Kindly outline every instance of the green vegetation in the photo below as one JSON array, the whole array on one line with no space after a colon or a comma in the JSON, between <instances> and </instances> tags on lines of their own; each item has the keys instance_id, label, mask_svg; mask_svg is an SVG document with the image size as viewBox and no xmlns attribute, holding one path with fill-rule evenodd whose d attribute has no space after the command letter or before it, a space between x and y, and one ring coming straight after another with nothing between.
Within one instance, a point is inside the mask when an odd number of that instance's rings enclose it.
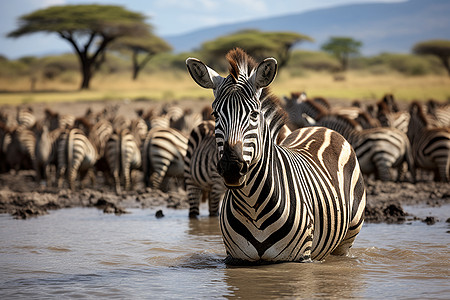
<instances>
[{"instance_id":1,"label":"green vegetation","mask_svg":"<svg viewBox=\"0 0 450 300\"><path fill-rule=\"evenodd\" d=\"M143 14L128 11L119 6L105 5L68 5L64 6L54 6L33 12L20 18L20 27L7 35L15 38L38 32L55 33L72 45L74 52L78 55L81 66L82 80L81 89L88 89L92 75L99 67L103 61L102 59L107 47L115 40L121 37L134 36L146 36L150 35L150 26L144 22L145 18ZM81 42L80 37L86 40Z\"/></svg>"},{"instance_id":2,"label":"green vegetation","mask_svg":"<svg viewBox=\"0 0 450 300\"><path fill-rule=\"evenodd\" d=\"M359 54L359 50L362 45L362 43L353 39L349 37L331 37L326 43L321 46L322 50L331 54L336 58L337 58L340 63L341 67L341 71L346 71L348 67L349 60L351 56Z\"/></svg>"},{"instance_id":3,"label":"green vegetation","mask_svg":"<svg viewBox=\"0 0 450 300\"><path fill-rule=\"evenodd\" d=\"M160 100L211 97L210 91L200 89L189 79L185 63L186 57L197 57L225 75L228 65L223 57L232 48L241 47L258 61L271 56L277 59L280 71L272 89L279 97L297 91L306 91L309 96L322 96L331 98L360 99L376 99L387 93L395 93L398 99L413 100L434 98L440 100L450 99L450 83L445 71L449 72L450 41L425 41L414 46L413 54L399 54L385 53L368 57L358 55L361 43L349 37L332 37L322 47L322 51L311 51L293 50L301 42L314 40L308 36L291 32L268 32L250 29L237 32L203 43L196 52L174 54L169 52L171 48L165 41L152 33L152 26L144 22L146 18L143 14L128 11L119 6L105 5L67 5L50 7L20 17L18 29L10 33L8 37L19 37L37 32L44 32L57 34L73 46L75 53L43 57L25 57L12 61L0 55L0 104L11 103L92 100L104 100L122 98L132 99L148 98ZM346 71L345 77L339 74L340 71Z\"/></svg>"},{"instance_id":4,"label":"green vegetation","mask_svg":"<svg viewBox=\"0 0 450 300\"><path fill-rule=\"evenodd\" d=\"M424 41L417 44L413 47L413 52L417 54L424 55L431 55L437 57L441 62L444 67L447 71L450 77L450 40L430 40L428 41Z\"/></svg>"},{"instance_id":5,"label":"green vegetation","mask_svg":"<svg viewBox=\"0 0 450 300\"><path fill-rule=\"evenodd\" d=\"M201 50L207 56L205 62L214 68L218 68L227 69L224 57L229 50L238 47L243 49L254 58L259 61L271 56L276 57L278 61L278 68L280 69L287 65L292 47L302 41L313 41L313 39L305 35L291 32L264 32L257 30L243 30L229 35L223 36L211 41L202 44ZM216 58L222 58L219 60Z\"/></svg>"}]
</instances>

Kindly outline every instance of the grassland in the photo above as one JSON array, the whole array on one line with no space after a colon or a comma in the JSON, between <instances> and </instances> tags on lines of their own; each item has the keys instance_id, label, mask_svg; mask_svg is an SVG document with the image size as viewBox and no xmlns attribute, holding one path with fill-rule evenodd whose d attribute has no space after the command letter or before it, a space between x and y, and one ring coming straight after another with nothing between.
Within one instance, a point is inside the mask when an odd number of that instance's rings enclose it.
<instances>
[{"instance_id":1,"label":"grassland","mask_svg":"<svg viewBox=\"0 0 450 300\"><path fill-rule=\"evenodd\" d=\"M204 98L212 98L212 92L198 87L192 80L186 72L176 71L178 72L161 72L153 74L144 74L135 81L131 81L131 75L122 73L94 77L91 83L91 89L86 91L79 91L78 87L80 80L78 74L50 80L36 82L34 92L30 92L31 83L29 77L9 78L0 78L0 105L5 104L17 105L26 103L43 102L47 103L56 102L88 101L126 99L134 100L142 98L164 101ZM322 96L327 98L368 101L372 101L380 98L386 93L393 93L398 100L408 102L414 100L424 101L432 98L442 101L450 100L450 78L446 76L431 75L423 76L407 76L395 73L380 75L375 75L358 71L351 71L346 74L346 81L336 81L330 73L311 72L305 73L300 76L293 76L287 71L281 71L272 86L273 93L280 97L296 91L306 91L309 96Z\"/></svg>"}]
</instances>

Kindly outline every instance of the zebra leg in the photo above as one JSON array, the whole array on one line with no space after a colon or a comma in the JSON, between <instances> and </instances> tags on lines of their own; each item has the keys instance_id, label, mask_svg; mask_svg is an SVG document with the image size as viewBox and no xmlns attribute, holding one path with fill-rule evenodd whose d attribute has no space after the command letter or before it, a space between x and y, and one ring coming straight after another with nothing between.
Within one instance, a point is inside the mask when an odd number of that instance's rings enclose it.
<instances>
[{"instance_id":1,"label":"zebra leg","mask_svg":"<svg viewBox=\"0 0 450 300\"><path fill-rule=\"evenodd\" d=\"M119 170L116 169L112 171L114 181L115 189L116 194L119 195L121 192L120 181Z\"/></svg>"},{"instance_id":2,"label":"zebra leg","mask_svg":"<svg viewBox=\"0 0 450 300\"><path fill-rule=\"evenodd\" d=\"M348 230L344 238L334 250L331 254L340 256L348 254L348 250L351 248L356 237L360 231L362 227L364 222L364 218L366 202L366 192L364 188L361 193L355 193L354 196L352 211L352 218L348 226ZM364 186L364 184L361 175L356 185ZM355 190L355 192L361 192L361 190Z\"/></svg>"},{"instance_id":3,"label":"zebra leg","mask_svg":"<svg viewBox=\"0 0 450 300\"><path fill-rule=\"evenodd\" d=\"M122 173L123 171L124 185L124 190L126 191L130 190L131 174L131 172L129 164L126 164L123 168Z\"/></svg>"},{"instance_id":4,"label":"zebra leg","mask_svg":"<svg viewBox=\"0 0 450 300\"><path fill-rule=\"evenodd\" d=\"M380 179L382 181L392 181L392 177L390 171L390 166L388 161L379 159L375 161L376 169L377 170L376 172L378 179Z\"/></svg>"},{"instance_id":5,"label":"zebra leg","mask_svg":"<svg viewBox=\"0 0 450 300\"><path fill-rule=\"evenodd\" d=\"M437 167L435 171L434 181L449 182L450 182L450 154L449 156L447 152L447 155L442 155L435 158L435 163Z\"/></svg>"},{"instance_id":6,"label":"zebra leg","mask_svg":"<svg viewBox=\"0 0 450 300\"><path fill-rule=\"evenodd\" d=\"M198 188L198 187L191 184L187 184L186 191L188 195L189 207L189 216L190 218L194 218L198 216L199 214L199 210L200 200L202 196L202 189Z\"/></svg>"},{"instance_id":7,"label":"zebra leg","mask_svg":"<svg viewBox=\"0 0 450 300\"><path fill-rule=\"evenodd\" d=\"M224 194L223 187L222 185L216 186L218 185L213 185L211 190L209 194L209 215L212 216L218 216L219 209L220 203Z\"/></svg>"},{"instance_id":8,"label":"zebra leg","mask_svg":"<svg viewBox=\"0 0 450 300\"><path fill-rule=\"evenodd\" d=\"M58 188L62 188L63 184L63 181L65 176L66 170L66 166L64 165L60 166L58 166L58 169L56 173L57 178L57 186Z\"/></svg>"}]
</instances>

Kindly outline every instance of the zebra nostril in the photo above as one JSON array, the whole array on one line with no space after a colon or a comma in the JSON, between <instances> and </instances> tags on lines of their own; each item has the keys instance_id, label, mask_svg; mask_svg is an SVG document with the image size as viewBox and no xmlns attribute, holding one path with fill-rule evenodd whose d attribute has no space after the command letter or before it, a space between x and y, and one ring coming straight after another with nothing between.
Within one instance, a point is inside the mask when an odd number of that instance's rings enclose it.
<instances>
[{"instance_id":1,"label":"zebra nostril","mask_svg":"<svg viewBox=\"0 0 450 300\"><path fill-rule=\"evenodd\" d=\"M248 170L248 166L246 162L242 162L242 165L240 171L239 170L240 175L243 175L247 174Z\"/></svg>"}]
</instances>

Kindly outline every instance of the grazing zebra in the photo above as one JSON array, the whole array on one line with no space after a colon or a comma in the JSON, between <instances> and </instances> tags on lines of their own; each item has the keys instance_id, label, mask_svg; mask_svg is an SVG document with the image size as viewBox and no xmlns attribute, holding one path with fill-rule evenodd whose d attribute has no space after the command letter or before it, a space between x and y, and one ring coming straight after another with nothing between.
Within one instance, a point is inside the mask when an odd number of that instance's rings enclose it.
<instances>
[{"instance_id":1,"label":"grazing zebra","mask_svg":"<svg viewBox=\"0 0 450 300\"><path fill-rule=\"evenodd\" d=\"M230 75L224 78L195 58L188 58L186 63L193 80L202 87L213 89L215 99L212 105L216 122L215 136L219 154L218 170L227 188L220 212L220 225L223 239L228 256L226 263L297 261L321 260L330 253L344 255L351 246L362 226L365 206L365 189L357 158L351 146L340 134L324 127L307 127L292 132L280 145L276 145L277 133L285 122L286 115L277 98L271 95L267 87L275 77L277 66L276 59L268 58L258 65L242 49L234 49L225 56L230 64Z\"/></svg>"},{"instance_id":2,"label":"grazing zebra","mask_svg":"<svg viewBox=\"0 0 450 300\"><path fill-rule=\"evenodd\" d=\"M214 121L209 121L201 122L197 127L193 129L188 140L187 151L184 160L184 178L190 207L189 212L189 217L195 217L199 215L199 204L203 193L207 193L209 200L209 212L210 216L217 216L219 209L219 205L225 191L225 187L222 178L217 172L217 165L218 159L217 150L214 133Z\"/></svg>"},{"instance_id":3,"label":"grazing zebra","mask_svg":"<svg viewBox=\"0 0 450 300\"><path fill-rule=\"evenodd\" d=\"M413 102L410 107L410 113L411 117L408 128L408 134L412 147L412 151L416 167L434 171L434 180L439 181L450 182L450 128L446 127L434 127L430 126L428 117L425 114L421 105L417 102Z\"/></svg>"},{"instance_id":4,"label":"grazing zebra","mask_svg":"<svg viewBox=\"0 0 450 300\"><path fill-rule=\"evenodd\" d=\"M58 144L58 156L57 179L58 187L61 188L63 184L63 179L65 174L71 190L75 190L75 181L79 173L81 181L85 177L88 172L91 172L93 167L97 160L97 153L95 148L83 132L83 131L77 128L68 130L62 135Z\"/></svg>"},{"instance_id":5,"label":"grazing zebra","mask_svg":"<svg viewBox=\"0 0 450 300\"><path fill-rule=\"evenodd\" d=\"M112 135L107 142L105 152L105 156L109 166L109 168L114 179L116 194L121 194L121 189L120 184L123 180L125 190L129 190L131 186L131 171L141 167L141 153L134 136L126 129Z\"/></svg>"},{"instance_id":6,"label":"grazing zebra","mask_svg":"<svg viewBox=\"0 0 450 300\"><path fill-rule=\"evenodd\" d=\"M183 178L184 174L184 156L186 155L188 139L180 132L172 128L154 127L149 131L143 145L142 156L144 179L145 185L149 187L166 189L165 184L163 186L163 180L167 177L176 177Z\"/></svg>"},{"instance_id":7,"label":"grazing zebra","mask_svg":"<svg viewBox=\"0 0 450 300\"><path fill-rule=\"evenodd\" d=\"M406 162L410 171L414 177L414 169L410 143L406 134L395 128L389 128L381 127L364 129L355 121L347 117L339 115L329 115L320 119L317 124L334 130L342 134L353 147L360 164L361 171L365 174L370 174L374 173L377 179L384 181L392 181L392 176L390 170L392 168L398 168L397 181L401 180L404 173L403 163Z\"/></svg>"}]
</instances>

